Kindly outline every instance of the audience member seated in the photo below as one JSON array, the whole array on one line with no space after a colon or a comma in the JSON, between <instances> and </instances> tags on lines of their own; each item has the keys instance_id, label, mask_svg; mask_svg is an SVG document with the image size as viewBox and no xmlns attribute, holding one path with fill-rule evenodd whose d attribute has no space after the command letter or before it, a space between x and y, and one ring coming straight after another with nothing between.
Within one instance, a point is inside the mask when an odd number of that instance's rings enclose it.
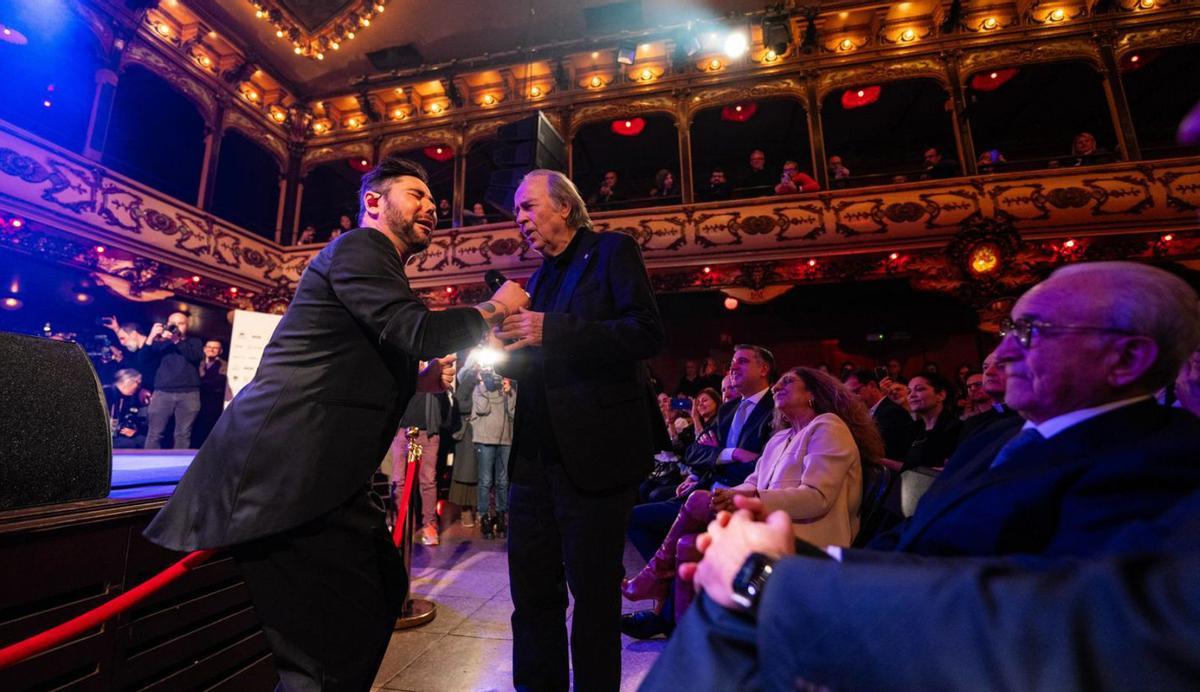
<instances>
[{"instance_id":1,"label":"audience member seated","mask_svg":"<svg viewBox=\"0 0 1200 692\"><path fill-rule=\"evenodd\" d=\"M734 387L730 379L727 375L722 378L720 389L722 405L729 402L736 400L739 396L738 390Z\"/></svg>"},{"instance_id":2,"label":"audience member seated","mask_svg":"<svg viewBox=\"0 0 1200 692\"><path fill-rule=\"evenodd\" d=\"M1200 350L1193 352L1181 368L1174 382L1174 393L1176 401L1176 405L1190 412L1195 415L1200 416Z\"/></svg>"},{"instance_id":3,"label":"audience member seated","mask_svg":"<svg viewBox=\"0 0 1200 692\"><path fill-rule=\"evenodd\" d=\"M819 184L812 178L799 170L799 165L794 161L789 160L784 163L782 170L780 182L774 188L775 194L793 194L799 192L812 192L820 190Z\"/></svg>"},{"instance_id":4,"label":"audience member seated","mask_svg":"<svg viewBox=\"0 0 1200 692\"><path fill-rule=\"evenodd\" d=\"M713 519L716 512L733 510L733 496L758 497L767 510L781 509L791 517L795 537L821 545L849 546L857 532L862 490L862 463L875 463L883 453L882 441L862 402L831 376L816 369L799 367L786 372L772 388L777 431L767 442L754 470L744 482L733 487L694 491L680 510L663 542L641 572L621 585L625 599L664 602L674 582L676 559L694 549L695 536ZM680 619L693 599L690 584L680 581L675 589L674 620ZM626 634L643 634L634 628Z\"/></svg>"},{"instance_id":5,"label":"audience member seated","mask_svg":"<svg viewBox=\"0 0 1200 692\"><path fill-rule=\"evenodd\" d=\"M600 210L610 209L617 203L627 198L623 189L618 187L619 177L615 170L610 170L604 173L603 181L597 191L589 198L587 203L589 208Z\"/></svg>"},{"instance_id":6,"label":"audience member seated","mask_svg":"<svg viewBox=\"0 0 1200 692\"><path fill-rule=\"evenodd\" d=\"M666 169L660 169L655 177L655 186L649 193L650 197L666 199L677 199L681 197L681 192L677 184L674 176L672 172Z\"/></svg>"},{"instance_id":7,"label":"audience member seated","mask_svg":"<svg viewBox=\"0 0 1200 692\"><path fill-rule=\"evenodd\" d=\"M961 424L948 400L952 389L944 378L936 374L927 373L911 378L908 387L909 409L916 417L912 424L914 433L911 447L903 458L905 470L920 468L941 468L954 450L957 443Z\"/></svg>"},{"instance_id":8,"label":"audience member seated","mask_svg":"<svg viewBox=\"0 0 1200 692\"><path fill-rule=\"evenodd\" d=\"M987 394L990 406L982 412L972 416L964 421L959 434L959 446L976 434L992 430L996 426L1013 424L1021 420L1019 415L1005 403L1007 378L1003 364L998 363L994 351L983 360L982 385L983 394Z\"/></svg>"},{"instance_id":9,"label":"audience member seated","mask_svg":"<svg viewBox=\"0 0 1200 692\"><path fill-rule=\"evenodd\" d=\"M706 377L702 377L700 370L700 363L694 359L687 359L684 364L684 373L680 378L675 388L675 396L681 396L694 397L698 392L706 386L710 386Z\"/></svg>"},{"instance_id":10,"label":"audience member seated","mask_svg":"<svg viewBox=\"0 0 1200 692\"><path fill-rule=\"evenodd\" d=\"M316 235L317 231L316 227L310 224L304 227L297 239L296 243L301 245L308 244L316 243Z\"/></svg>"},{"instance_id":11,"label":"audience member seated","mask_svg":"<svg viewBox=\"0 0 1200 692\"><path fill-rule=\"evenodd\" d=\"M960 420L966 420L991 410L994 402L983 388L983 373L973 372L967 376L965 383L965 397Z\"/></svg>"},{"instance_id":12,"label":"audience member seated","mask_svg":"<svg viewBox=\"0 0 1200 692\"><path fill-rule=\"evenodd\" d=\"M452 226L453 221L452 217L453 209L451 201L447 198L443 198L438 202L437 217L437 228L448 228Z\"/></svg>"},{"instance_id":13,"label":"audience member seated","mask_svg":"<svg viewBox=\"0 0 1200 692\"><path fill-rule=\"evenodd\" d=\"M886 366L887 373L886 377L896 382L906 382L907 380L903 371L903 366L900 360L895 358L892 358L887 361Z\"/></svg>"},{"instance_id":14,"label":"audience member seated","mask_svg":"<svg viewBox=\"0 0 1200 692\"><path fill-rule=\"evenodd\" d=\"M704 387L709 387L724 392L722 383L725 377L725 373L718 359L710 356L705 358L701 373L701 380Z\"/></svg>"},{"instance_id":15,"label":"audience member seated","mask_svg":"<svg viewBox=\"0 0 1200 692\"><path fill-rule=\"evenodd\" d=\"M732 193L730 185L726 177L726 173L724 169L720 167L714 167L711 171L707 185L703 186L697 190L697 195L700 201L714 201L730 199Z\"/></svg>"},{"instance_id":16,"label":"audience member seated","mask_svg":"<svg viewBox=\"0 0 1200 692\"><path fill-rule=\"evenodd\" d=\"M680 461L686 453L686 449L702 434L716 424L718 410L721 404L719 392L710 388L704 388L691 401L691 409L688 415L680 415L678 411L671 418L668 426L671 450L663 450L651 475L639 488L639 504L668 501L676 496L676 491L683 478L681 470L686 468Z\"/></svg>"},{"instance_id":17,"label":"audience member seated","mask_svg":"<svg viewBox=\"0 0 1200 692\"><path fill-rule=\"evenodd\" d=\"M766 157L764 151L756 149L751 152L749 158L749 168L746 174L738 181L737 197L753 197L769 195L778 179L766 168Z\"/></svg>"},{"instance_id":18,"label":"audience member seated","mask_svg":"<svg viewBox=\"0 0 1200 692\"><path fill-rule=\"evenodd\" d=\"M343 214L339 218L338 225L329 232L329 240L335 239L344 233L354 228L354 223L351 216Z\"/></svg>"},{"instance_id":19,"label":"audience member seated","mask_svg":"<svg viewBox=\"0 0 1200 692\"><path fill-rule=\"evenodd\" d=\"M162 449L168 423L174 421L174 449L190 449L193 424L200 408L200 391L199 364L204 357L202 340L189 334L189 317L180 311L169 315L166 326L160 323L154 323L146 341L147 358L156 360L154 380L155 388L148 413L149 425L146 442L146 449Z\"/></svg>"},{"instance_id":20,"label":"audience member seated","mask_svg":"<svg viewBox=\"0 0 1200 692\"><path fill-rule=\"evenodd\" d=\"M849 169L843 164L843 159L838 155L833 155L828 158L827 164L829 184L831 189L840 189L848 186L851 173Z\"/></svg>"},{"instance_id":21,"label":"audience member seated","mask_svg":"<svg viewBox=\"0 0 1200 692\"><path fill-rule=\"evenodd\" d=\"M676 489L675 497L667 501L642 504L633 508L629 529L629 538L644 558L649 559L662 542L688 496L695 490L708 490L718 483L725 487L740 485L750 473L771 433L771 422L774 405L773 397L769 396L770 378L774 365L774 357L767 349L752 345L737 345L734 350L728 380L739 397L722 405L717 414L717 423L704 432L686 451L684 461L691 473ZM622 626L641 632L666 632L670 621L661 617L661 608L636 613Z\"/></svg>"},{"instance_id":22,"label":"audience member seated","mask_svg":"<svg viewBox=\"0 0 1200 692\"><path fill-rule=\"evenodd\" d=\"M900 461L905 458L911 446L913 437L913 419L905 409L891 400L880 386L878 375L871 370L861 369L852 373L845 381L846 388L863 401L880 432L884 443L886 459Z\"/></svg>"},{"instance_id":23,"label":"audience member seated","mask_svg":"<svg viewBox=\"0 0 1200 692\"><path fill-rule=\"evenodd\" d=\"M788 627L801 627L812 644L832 636L839 657L848 643L819 623L860 622L865 629L850 636L877 644L879 653L896 646L892 631L911 633L912 618L946 613L940 605L957 604L986 580L967 558L1023 557L1004 563L1014 569L1053 570L1054 578L1034 582L1045 597L1039 603L1061 616L1042 617L1042 610L1028 602L1031 593L1006 589L980 611L972 599L972 620L938 634L960 641L956 649L988 648L983 660L1021 666L1020 648L996 659L994 628L978 619L1003 610L1016 599L1013 628L1034 633L1043 646L1089 647L1095 640L1079 636L1080 615L1095 612L1076 598L1057 598L1060 588L1071 587L1071 594L1104 593L1097 603L1126 609L1133 606L1086 565L1145 554L1147 547L1162 549L1161 534L1145 543L1146 531L1184 528L1194 550L1200 485L1200 420L1188 412L1159 405L1152 396L1173 379L1200 342L1200 308L1195 291L1178 277L1145 264L1106 262L1063 266L1020 298L1002 325L1002 341L994 354L1008 374L1006 401L1027 421L1019 430L976 436L962 446L920 502L916 514L863 550L830 550L841 562L830 578L792 572L781 592L773 583L787 568L770 577L759 601L740 588L743 606L758 606L757 621L737 618L739 646L710 627L711 601L728 604L737 572L761 573L760 565L802 549L813 555L818 550L795 544L786 515L775 513L762 525L762 502L745 497L734 500L746 513L720 516L696 545L705 555L699 566L681 565L680 578L693 578L706 595L687 616L642 689L671 690L671 679L713 689L752 684L760 674L790 687L799 673L811 685L824 680L790 667L798 658L785 657L780 670L755 671L756 641L777 652L799 651ZM847 601L830 597L845 575L878 569L876 586L856 583L853 613L842 609ZM1034 687L1095 687L1099 678L1078 678L1080 667L1059 665L1066 653L1041 669L1074 676ZM1109 615L1101 631L1138 639L1162 628ZM961 669L932 660L898 669L911 676L928 667L931 675L949 675ZM1113 657L1128 669L1124 647L1119 654L1073 657L1084 666L1106 666ZM1164 585L1135 568L1136 584L1151 584L1157 596L1139 601L1161 603ZM917 588L919 607L897 607L896 596ZM883 551L959 559L945 563L894 557ZM924 570L910 583L905 569L944 563L941 573ZM1088 574L1087 587L1075 590L1069 574ZM1151 661L1179 660L1156 647ZM875 617L874 600L887 610L887 621ZM1069 633L1055 634L1055 627L1070 624ZM945 578L961 572L962 583ZM979 642L972 632L990 633ZM933 687L959 687L950 681Z\"/></svg>"},{"instance_id":24,"label":"audience member seated","mask_svg":"<svg viewBox=\"0 0 1200 692\"><path fill-rule=\"evenodd\" d=\"M113 383L103 388L113 436L113 447L119 449L140 449L145 446L148 424L148 409L150 392L141 388L142 376L136 369L126 368L116 371Z\"/></svg>"},{"instance_id":25,"label":"audience member seated","mask_svg":"<svg viewBox=\"0 0 1200 692\"><path fill-rule=\"evenodd\" d=\"M924 152L924 171L921 176L921 180L951 178L961 175L961 170L958 162L944 157L937 148L931 147Z\"/></svg>"},{"instance_id":26,"label":"audience member seated","mask_svg":"<svg viewBox=\"0 0 1200 692\"><path fill-rule=\"evenodd\" d=\"M1116 159L1111 152L1099 147L1095 138L1091 133L1081 132L1073 138L1071 156L1060 164L1064 166L1072 167L1110 163Z\"/></svg>"},{"instance_id":27,"label":"audience member seated","mask_svg":"<svg viewBox=\"0 0 1200 692\"><path fill-rule=\"evenodd\" d=\"M995 172L1003 167L1007 162L999 150L994 149L987 151L981 152L978 161L977 166L979 174L986 174Z\"/></svg>"},{"instance_id":28,"label":"audience member seated","mask_svg":"<svg viewBox=\"0 0 1200 692\"><path fill-rule=\"evenodd\" d=\"M475 202L470 210L463 209L463 218L464 226L468 226L483 225L489 223L484 205L479 202Z\"/></svg>"}]
</instances>

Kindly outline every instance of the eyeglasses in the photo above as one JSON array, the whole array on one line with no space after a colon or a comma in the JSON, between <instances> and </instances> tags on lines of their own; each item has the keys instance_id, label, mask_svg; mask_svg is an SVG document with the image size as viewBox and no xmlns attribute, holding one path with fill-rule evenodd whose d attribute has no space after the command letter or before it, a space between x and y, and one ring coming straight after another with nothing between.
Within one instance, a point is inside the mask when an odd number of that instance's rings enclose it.
<instances>
[{"instance_id":1,"label":"eyeglasses","mask_svg":"<svg viewBox=\"0 0 1200 692\"><path fill-rule=\"evenodd\" d=\"M1078 325L1059 325L1034 320L1020 319L1014 320L1005 318L1000 321L999 335L1002 339L1012 335L1023 348L1027 349L1031 347L1032 340L1035 335L1041 338L1050 336L1055 332L1065 333L1070 332L1088 332L1111 333L1133 336L1138 336L1135 332L1116 328Z\"/></svg>"},{"instance_id":2,"label":"eyeglasses","mask_svg":"<svg viewBox=\"0 0 1200 692\"><path fill-rule=\"evenodd\" d=\"M982 388L983 384L980 382L977 382L973 383L967 383L965 388L969 389Z\"/></svg>"}]
</instances>

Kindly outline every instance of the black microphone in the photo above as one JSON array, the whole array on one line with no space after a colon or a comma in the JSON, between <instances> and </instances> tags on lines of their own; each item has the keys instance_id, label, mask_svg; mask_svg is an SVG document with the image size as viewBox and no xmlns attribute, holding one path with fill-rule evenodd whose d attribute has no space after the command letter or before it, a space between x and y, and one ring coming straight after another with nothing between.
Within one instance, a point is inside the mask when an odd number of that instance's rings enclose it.
<instances>
[{"instance_id":1,"label":"black microphone","mask_svg":"<svg viewBox=\"0 0 1200 692\"><path fill-rule=\"evenodd\" d=\"M505 276L499 271L495 269L490 269L485 273L484 280L487 286L494 292L498 290L507 280Z\"/></svg>"}]
</instances>

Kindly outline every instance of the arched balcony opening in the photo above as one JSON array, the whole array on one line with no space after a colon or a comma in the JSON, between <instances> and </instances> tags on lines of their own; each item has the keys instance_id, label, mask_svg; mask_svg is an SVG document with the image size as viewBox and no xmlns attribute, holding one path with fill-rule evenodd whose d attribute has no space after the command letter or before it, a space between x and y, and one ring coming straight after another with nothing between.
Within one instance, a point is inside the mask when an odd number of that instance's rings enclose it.
<instances>
[{"instance_id":1,"label":"arched balcony opening","mask_svg":"<svg viewBox=\"0 0 1200 692\"><path fill-rule=\"evenodd\" d=\"M711 201L735 197L758 197L776 194L783 177L784 164L790 161L795 164L796 171L815 180L815 174L806 112L801 102L793 98L779 97L741 103L724 104L700 110L694 116L690 132L694 194L698 201ZM796 185L794 190L784 187L778 190L782 194L804 190L802 185Z\"/></svg>"},{"instance_id":2,"label":"arched balcony opening","mask_svg":"<svg viewBox=\"0 0 1200 692\"><path fill-rule=\"evenodd\" d=\"M205 120L192 102L161 77L138 65L128 65L122 74L116 92L102 160L103 164L188 204L196 204L205 150Z\"/></svg>"},{"instance_id":3,"label":"arched balcony opening","mask_svg":"<svg viewBox=\"0 0 1200 692\"><path fill-rule=\"evenodd\" d=\"M968 115L981 173L1107 163L1125 158L1116 148L1117 144L1111 112L1106 98L1101 74L1092 65L1079 61L1065 61L1000 68L988 68L967 76ZM1096 146L1087 145L1083 133L1090 135ZM1075 139L1080 138L1080 148L1076 149Z\"/></svg>"},{"instance_id":4,"label":"arched balcony opening","mask_svg":"<svg viewBox=\"0 0 1200 692\"><path fill-rule=\"evenodd\" d=\"M438 228L450 227L452 220L454 182L454 162L457 152L447 143L433 142L423 147L392 152L388 155L397 155L417 163L425 169L429 178L429 187L438 208Z\"/></svg>"},{"instance_id":5,"label":"arched balcony opening","mask_svg":"<svg viewBox=\"0 0 1200 692\"><path fill-rule=\"evenodd\" d=\"M848 172L843 178L846 187L899 183L925 179L954 177L961 174L953 128L952 112L947 107L949 96L944 85L934 79L922 77L878 84L848 85L826 94L822 101L821 119L827 161L838 157Z\"/></svg>"},{"instance_id":6,"label":"arched balcony opening","mask_svg":"<svg viewBox=\"0 0 1200 692\"><path fill-rule=\"evenodd\" d=\"M1168 47L1160 50L1132 51L1122 55L1119 63L1126 94L1142 157L1149 159L1200 154L1200 148L1182 146L1177 143L1176 136L1180 121L1195 104L1200 91L1200 43Z\"/></svg>"},{"instance_id":7,"label":"arched balcony opening","mask_svg":"<svg viewBox=\"0 0 1200 692\"><path fill-rule=\"evenodd\" d=\"M0 118L75 152L82 152L96 88L96 70L101 64L101 50L95 34L77 14L64 7L52 12L36 3L15 3L1 20L10 34L0 41L0 71L4 76L4 96L0 101Z\"/></svg>"},{"instance_id":8,"label":"arched balcony opening","mask_svg":"<svg viewBox=\"0 0 1200 692\"><path fill-rule=\"evenodd\" d=\"M499 169L493 157L499 145L498 140L493 138L473 142L466 155L465 182L463 199L458 201L463 209L463 226L469 226L497 222L507 218L505 211L490 208L483 200L492 174Z\"/></svg>"},{"instance_id":9,"label":"arched balcony opening","mask_svg":"<svg viewBox=\"0 0 1200 692\"><path fill-rule=\"evenodd\" d=\"M370 167L370 161L358 157L331 161L312 167L302 181L302 193L299 225L295 243L327 242L334 230L341 229L340 220L342 216L348 216L351 222L351 228L358 226L359 201L358 196L362 173Z\"/></svg>"},{"instance_id":10,"label":"arched balcony opening","mask_svg":"<svg viewBox=\"0 0 1200 692\"><path fill-rule=\"evenodd\" d=\"M224 133L221 142L211 212L245 228L262 237L273 240L275 235L280 189L279 183L281 171L276 157L240 131L231 129Z\"/></svg>"},{"instance_id":11,"label":"arched balcony opening","mask_svg":"<svg viewBox=\"0 0 1200 692\"><path fill-rule=\"evenodd\" d=\"M674 118L661 114L647 114L586 123L579 128L572 141L572 177L592 212L680 203L678 130ZM662 170L673 178L673 186L660 193L658 181Z\"/></svg>"}]
</instances>

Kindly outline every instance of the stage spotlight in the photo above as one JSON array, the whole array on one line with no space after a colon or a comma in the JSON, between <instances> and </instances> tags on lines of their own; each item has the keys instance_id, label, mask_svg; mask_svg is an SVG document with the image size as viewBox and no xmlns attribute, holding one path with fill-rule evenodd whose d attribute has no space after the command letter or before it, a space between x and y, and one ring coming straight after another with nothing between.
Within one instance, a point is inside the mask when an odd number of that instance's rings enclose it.
<instances>
[{"instance_id":1,"label":"stage spotlight","mask_svg":"<svg viewBox=\"0 0 1200 692\"><path fill-rule=\"evenodd\" d=\"M617 51L617 63L625 65L633 65L635 60L637 48L637 44L631 41L627 41L620 44Z\"/></svg>"},{"instance_id":2,"label":"stage spotlight","mask_svg":"<svg viewBox=\"0 0 1200 692\"><path fill-rule=\"evenodd\" d=\"M748 40L745 34L739 31L735 31L727 36L724 42L723 47L725 53L728 57L736 59L742 56L748 49Z\"/></svg>"}]
</instances>

